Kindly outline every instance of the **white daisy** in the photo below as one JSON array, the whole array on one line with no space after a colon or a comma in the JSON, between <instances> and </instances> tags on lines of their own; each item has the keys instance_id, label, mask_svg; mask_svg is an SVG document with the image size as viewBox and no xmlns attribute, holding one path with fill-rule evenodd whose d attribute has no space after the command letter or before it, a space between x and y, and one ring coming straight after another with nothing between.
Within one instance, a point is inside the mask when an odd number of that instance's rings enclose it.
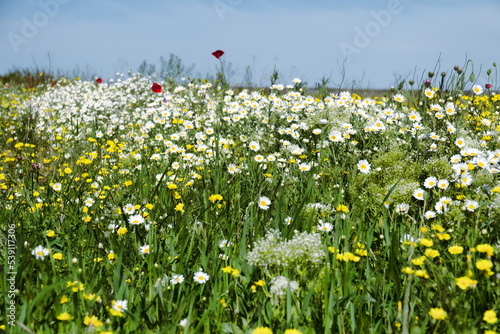
<instances>
[{"instance_id":1,"label":"white daisy","mask_svg":"<svg viewBox=\"0 0 500 334\"><path fill-rule=\"evenodd\" d=\"M129 217L129 223L132 225L139 225L145 222L145 220L142 215L138 214Z\"/></svg>"},{"instance_id":2,"label":"white daisy","mask_svg":"<svg viewBox=\"0 0 500 334\"><path fill-rule=\"evenodd\" d=\"M359 171L364 174L368 174L370 172L371 166L367 160L362 160L358 162L357 166Z\"/></svg>"},{"instance_id":3,"label":"white daisy","mask_svg":"<svg viewBox=\"0 0 500 334\"><path fill-rule=\"evenodd\" d=\"M249 144L250 149L256 152L260 149L260 147L259 143L255 141L251 141Z\"/></svg>"},{"instance_id":4,"label":"white daisy","mask_svg":"<svg viewBox=\"0 0 500 334\"><path fill-rule=\"evenodd\" d=\"M239 169L235 166L237 165L231 164L228 167L228 172L231 174L238 173L239 171Z\"/></svg>"},{"instance_id":5,"label":"white daisy","mask_svg":"<svg viewBox=\"0 0 500 334\"><path fill-rule=\"evenodd\" d=\"M140 246L139 249L142 254L149 254L150 252L150 246L148 245L143 245L145 246Z\"/></svg>"},{"instance_id":6,"label":"white daisy","mask_svg":"<svg viewBox=\"0 0 500 334\"><path fill-rule=\"evenodd\" d=\"M268 210L271 203L270 199L266 197L263 196L259 198L259 200L258 204L259 208L263 209L264 210Z\"/></svg>"},{"instance_id":7,"label":"white daisy","mask_svg":"<svg viewBox=\"0 0 500 334\"><path fill-rule=\"evenodd\" d=\"M447 180L443 179L437 182L437 187L443 190L446 190L449 186L449 182Z\"/></svg>"},{"instance_id":8,"label":"white daisy","mask_svg":"<svg viewBox=\"0 0 500 334\"><path fill-rule=\"evenodd\" d=\"M39 245L33 250L32 250L31 254L35 256L36 259L39 259L44 260L44 257L49 255L50 252L49 249L45 248L41 245Z\"/></svg>"},{"instance_id":9,"label":"white daisy","mask_svg":"<svg viewBox=\"0 0 500 334\"><path fill-rule=\"evenodd\" d=\"M434 177L433 176L426 178L426 180L424 182L424 187L428 189L435 187L437 183L437 179Z\"/></svg>"},{"instance_id":10,"label":"white daisy","mask_svg":"<svg viewBox=\"0 0 500 334\"><path fill-rule=\"evenodd\" d=\"M432 218L435 218L436 217L436 213L433 211L426 211L424 214L425 218L428 220Z\"/></svg>"},{"instance_id":11,"label":"white daisy","mask_svg":"<svg viewBox=\"0 0 500 334\"><path fill-rule=\"evenodd\" d=\"M456 154L450 157L450 162L453 163L458 163L462 160L462 156L460 154Z\"/></svg>"},{"instance_id":12,"label":"white daisy","mask_svg":"<svg viewBox=\"0 0 500 334\"><path fill-rule=\"evenodd\" d=\"M395 211L401 215L402 215L406 214L409 210L409 205L405 203L403 203L396 205L395 210Z\"/></svg>"},{"instance_id":13,"label":"white daisy","mask_svg":"<svg viewBox=\"0 0 500 334\"><path fill-rule=\"evenodd\" d=\"M319 225L317 227L318 230L324 232L329 232L333 229L333 225L332 224L327 222L323 222L322 220L319 220Z\"/></svg>"},{"instance_id":14,"label":"white daisy","mask_svg":"<svg viewBox=\"0 0 500 334\"><path fill-rule=\"evenodd\" d=\"M428 88L426 88L424 92L425 96L429 98L430 99L434 97L435 93L432 89Z\"/></svg>"},{"instance_id":15,"label":"white daisy","mask_svg":"<svg viewBox=\"0 0 500 334\"><path fill-rule=\"evenodd\" d=\"M298 167L299 167L299 170L303 172L308 171L309 171L311 167L310 165L305 163L301 163Z\"/></svg>"},{"instance_id":16,"label":"white daisy","mask_svg":"<svg viewBox=\"0 0 500 334\"><path fill-rule=\"evenodd\" d=\"M193 278L197 283L202 284L206 283L209 279L209 275L201 271L199 271L195 273Z\"/></svg>"},{"instance_id":17,"label":"white daisy","mask_svg":"<svg viewBox=\"0 0 500 334\"><path fill-rule=\"evenodd\" d=\"M423 189L419 188L415 190L413 194L414 197L419 200L424 200L424 196L425 192Z\"/></svg>"},{"instance_id":18,"label":"white daisy","mask_svg":"<svg viewBox=\"0 0 500 334\"><path fill-rule=\"evenodd\" d=\"M112 308L117 311L122 312L128 309L128 301L126 300L116 300L112 301Z\"/></svg>"},{"instance_id":19,"label":"white daisy","mask_svg":"<svg viewBox=\"0 0 500 334\"><path fill-rule=\"evenodd\" d=\"M478 208L479 204L477 201L473 200L467 200L466 199L465 204L467 210L472 212L476 210Z\"/></svg>"},{"instance_id":20,"label":"white daisy","mask_svg":"<svg viewBox=\"0 0 500 334\"><path fill-rule=\"evenodd\" d=\"M405 97L401 94L396 94L395 96L394 94L393 100L397 102L401 102L400 103L405 101Z\"/></svg>"},{"instance_id":21,"label":"white daisy","mask_svg":"<svg viewBox=\"0 0 500 334\"><path fill-rule=\"evenodd\" d=\"M224 248L230 246L231 246L232 243L228 242L228 240L226 239L224 239L220 241L218 245L219 245L219 248Z\"/></svg>"},{"instance_id":22,"label":"white daisy","mask_svg":"<svg viewBox=\"0 0 500 334\"><path fill-rule=\"evenodd\" d=\"M135 213L135 209L133 205L132 204L128 204L123 207L123 211L127 214L131 215Z\"/></svg>"},{"instance_id":23,"label":"white daisy","mask_svg":"<svg viewBox=\"0 0 500 334\"><path fill-rule=\"evenodd\" d=\"M469 186L472 182L473 181L472 177L469 173L465 173L460 176L460 184L461 184L465 186Z\"/></svg>"},{"instance_id":24,"label":"white daisy","mask_svg":"<svg viewBox=\"0 0 500 334\"><path fill-rule=\"evenodd\" d=\"M464 138L460 137L461 138L457 138L455 142L455 143L459 148L463 148L465 146L465 142Z\"/></svg>"},{"instance_id":25,"label":"white daisy","mask_svg":"<svg viewBox=\"0 0 500 334\"><path fill-rule=\"evenodd\" d=\"M258 162L262 162L264 161L264 157L261 155L256 155L254 158L254 160Z\"/></svg>"},{"instance_id":26,"label":"white daisy","mask_svg":"<svg viewBox=\"0 0 500 334\"><path fill-rule=\"evenodd\" d=\"M483 89L482 86L478 85L474 85L472 89L473 89L473 92L477 95L479 95L483 93Z\"/></svg>"},{"instance_id":27,"label":"white daisy","mask_svg":"<svg viewBox=\"0 0 500 334\"><path fill-rule=\"evenodd\" d=\"M184 280L184 276L182 275L174 275L171 279L170 281L173 285L182 283Z\"/></svg>"},{"instance_id":28,"label":"white daisy","mask_svg":"<svg viewBox=\"0 0 500 334\"><path fill-rule=\"evenodd\" d=\"M334 131L329 134L329 139L333 142L339 142L343 141L343 139L342 134L338 131Z\"/></svg>"}]
</instances>

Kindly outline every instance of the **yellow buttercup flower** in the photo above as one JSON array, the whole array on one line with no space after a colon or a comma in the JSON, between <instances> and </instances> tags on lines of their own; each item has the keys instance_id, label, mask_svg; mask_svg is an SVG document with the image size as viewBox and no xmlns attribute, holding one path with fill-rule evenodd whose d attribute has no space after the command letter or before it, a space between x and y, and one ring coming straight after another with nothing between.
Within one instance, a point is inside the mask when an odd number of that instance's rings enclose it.
<instances>
[{"instance_id":1,"label":"yellow buttercup flower","mask_svg":"<svg viewBox=\"0 0 500 334\"><path fill-rule=\"evenodd\" d=\"M463 251L463 247L458 245L454 245L456 246L452 246L448 248L448 252L451 254L461 254Z\"/></svg>"},{"instance_id":2,"label":"yellow buttercup flower","mask_svg":"<svg viewBox=\"0 0 500 334\"><path fill-rule=\"evenodd\" d=\"M213 202L223 200L223 197L221 195L217 194L214 194L210 196L209 199L209 200Z\"/></svg>"},{"instance_id":3,"label":"yellow buttercup flower","mask_svg":"<svg viewBox=\"0 0 500 334\"><path fill-rule=\"evenodd\" d=\"M261 280L260 280L256 282L253 282L257 285L262 287L266 285L265 281Z\"/></svg>"},{"instance_id":4,"label":"yellow buttercup flower","mask_svg":"<svg viewBox=\"0 0 500 334\"><path fill-rule=\"evenodd\" d=\"M419 277L427 279L429 278L429 276L426 270L416 270L415 273L416 276Z\"/></svg>"},{"instance_id":5,"label":"yellow buttercup flower","mask_svg":"<svg viewBox=\"0 0 500 334\"><path fill-rule=\"evenodd\" d=\"M450 240L451 238L450 234L446 233L436 233L436 237L437 236L439 240Z\"/></svg>"},{"instance_id":6,"label":"yellow buttercup flower","mask_svg":"<svg viewBox=\"0 0 500 334\"><path fill-rule=\"evenodd\" d=\"M117 232L118 236L120 236L128 232L128 229L126 227L123 227L119 228Z\"/></svg>"},{"instance_id":7,"label":"yellow buttercup flower","mask_svg":"<svg viewBox=\"0 0 500 334\"><path fill-rule=\"evenodd\" d=\"M408 275L412 274L415 271L410 267L406 267L402 269L402 272Z\"/></svg>"},{"instance_id":8,"label":"yellow buttercup flower","mask_svg":"<svg viewBox=\"0 0 500 334\"><path fill-rule=\"evenodd\" d=\"M447 316L447 312L441 308L431 308L430 312L429 310L429 315L433 318L437 320L444 320Z\"/></svg>"},{"instance_id":9,"label":"yellow buttercup flower","mask_svg":"<svg viewBox=\"0 0 500 334\"><path fill-rule=\"evenodd\" d=\"M489 271L492 268L493 264L490 260L484 259L476 262L476 267L481 270L485 270Z\"/></svg>"},{"instance_id":10,"label":"yellow buttercup flower","mask_svg":"<svg viewBox=\"0 0 500 334\"><path fill-rule=\"evenodd\" d=\"M494 248L491 245L487 244L481 244L476 247L476 249L477 251L483 253L487 253L488 256L493 256L494 252Z\"/></svg>"},{"instance_id":11,"label":"yellow buttercup flower","mask_svg":"<svg viewBox=\"0 0 500 334\"><path fill-rule=\"evenodd\" d=\"M425 256L426 256L430 258L434 258L440 255L439 251L434 249L428 248L425 252Z\"/></svg>"},{"instance_id":12,"label":"yellow buttercup flower","mask_svg":"<svg viewBox=\"0 0 500 334\"><path fill-rule=\"evenodd\" d=\"M484 315L483 320L490 324L496 323L498 321L496 313L494 310L489 310L484 313Z\"/></svg>"},{"instance_id":13,"label":"yellow buttercup flower","mask_svg":"<svg viewBox=\"0 0 500 334\"><path fill-rule=\"evenodd\" d=\"M422 238L420 242L420 244L421 244L426 247L432 247L433 245L433 241L429 239L423 238Z\"/></svg>"},{"instance_id":14,"label":"yellow buttercup flower","mask_svg":"<svg viewBox=\"0 0 500 334\"><path fill-rule=\"evenodd\" d=\"M84 320L84 324L88 326L91 325L96 326L94 327L99 327L103 326L103 324L96 316L88 317L90 316L85 316Z\"/></svg>"},{"instance_id":15,"label":"yellow buttercup flower","mask_svg":"<svg viewBox=\"0 0 500 334\"><path fill-rule=\"evenodd\" d=\"M466 276L462 276L464 277L457 278L456 281L456 285L463 290L465 290L468 288L472 286L474 286L478 283L477 280L473 280L470 278Z\"/></svg>"},{"instance_id":16,"label":"yellow buttercup flower","mask_svg":"<svg viewBox=\"0 0 500 334\"><path fill-rule=\"evenodd\" d=\"M114 316L123 317L123 313L112 308L109 309L110 314Z\"/></svg>"},{"instance_id":17,"label":"yellow buttercup flower","mask_svg":"<svg viewBox=\"0 0 500 334\"><path fill-rule=\"evenodd\" d=\"M345 212L345 213L349 212L349 210L347 206L342 204L338 205L340 206L337 206L336 210L339 212Z\"/></svg>"},{"instance_id":18,"label":"yellow buttercup flower","mask_svg":"<svg viewBox=\"0 0 500 334\"><path fill-rule=\"evenodd\" d=\"M61 315L56 316L57 319L63 321L67 321L71 319L71 315L70 317L69 313L65 312L63 313L59 314Z\"/></svg>"},{"instance_id":19,"label":"yellow buttercup flower","mask_svg":"<svg viewBox=\"0 0 500 334\"><path fill-rule=\"evenodd\" d=\"M180 212L183 213L184 213L184 204L182 203L180 203L176 205L175 210Z\"/></svg>"},{"instance_id":20,"label":"yellow buttercup flower","mask_svg":"<svg viewBox=\"0 0 500 334\"><path fill-rule=\"evenodd\" d=\"M231 273L233 269L229 266L226 267L221 269L223 272L227 273Z\"/></svg>"},{"instance_id":21,"label":"yellow buttercup flower","mask_svg":"<svg viewBox=\"0 0 500 334\"><path fill-rule=\"evenodd\" d=\"M288 329L286 330L285 330L284 334L301 334L303 333L296 329Z\"/></svg>"},{"instance_id":22,"label":"yellow buttercup flower","mask_svg":"<svg viewBox=\"0 0 500 334\"><path fill-rule=\"evenodd\" d=\"M435 230L441 233L445 231L445 229L440 225L433 225L432 228L432 230Z\"/></svg>"}]
</instances>

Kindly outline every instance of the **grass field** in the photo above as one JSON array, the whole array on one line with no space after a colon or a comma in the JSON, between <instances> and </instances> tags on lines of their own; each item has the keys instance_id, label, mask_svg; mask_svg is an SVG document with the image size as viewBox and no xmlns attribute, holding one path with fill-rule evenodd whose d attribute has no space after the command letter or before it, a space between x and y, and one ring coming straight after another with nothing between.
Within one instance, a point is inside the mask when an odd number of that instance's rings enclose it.
<instances>
[{"instance_id":1,"label":"grass field","mask_svg":"<svg viewBox=\"0 0 500 334\"><path fill-rule=\"evenodd\" d=\"M500 248L500 166L499 123L500 95L495 94L496 82L475 82L469 71L447 72L445 86L440 76L412 85L404 83L378 97L366 97L345 91L334 93L324 88L310 95L300 81L249 91L206 80L189 80L173 85L132 73L119 75L112 81L46 78L42 73L5 82L0 88L0 191L2 232L1 329L7 333L357 333L496 333L500 303L500 262L496 259Z\"/></svg>"}]
</instances>

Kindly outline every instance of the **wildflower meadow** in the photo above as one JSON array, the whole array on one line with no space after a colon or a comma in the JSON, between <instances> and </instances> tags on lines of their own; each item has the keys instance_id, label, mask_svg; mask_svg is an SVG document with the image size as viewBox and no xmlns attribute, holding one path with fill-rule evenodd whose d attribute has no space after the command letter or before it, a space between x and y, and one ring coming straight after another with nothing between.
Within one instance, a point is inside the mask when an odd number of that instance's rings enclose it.
<instances>
[{"instance_id":1,"label":"wildflower meadow","mask_svg":"<svg viewBox=\"0 0 500 334\"><path fill-rule=\"evenodd\" d=\"M353 333L497 333L500 308L500 121L500 104L495 63L480 82L469 62L443 73L426 72L424 78L404 81L376 96L319 87L311 92L299 78L281 84L276 74L268 87L247 89L229 85L221 62L219 75L211 80L186 78L177 81L130 72L108 79L56 78L40 71L3 82L0 87L0 209L2 256L0 331L9 333ZM219 60L225 54L220 49L212 55Z\"/></svg>"}]
</instances>

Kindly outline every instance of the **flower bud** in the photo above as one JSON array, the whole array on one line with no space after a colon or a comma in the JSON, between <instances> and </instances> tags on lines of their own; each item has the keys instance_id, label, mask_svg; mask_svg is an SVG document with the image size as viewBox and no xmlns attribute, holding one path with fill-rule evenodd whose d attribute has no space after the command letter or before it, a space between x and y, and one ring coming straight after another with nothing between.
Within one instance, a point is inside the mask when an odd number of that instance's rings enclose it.
<instances>
[{"instance_id":1,"label":"flower bud","mask_svg":"<svg viewBox=\"0 0 500 334\"><path fill-rule=\"evenodd\" d=\"M454 70L458 72L459 68L456 64L454 67Z\"/></svg>"},{"instance_id":2,"label":"flower bud","mask_svg":"<svg viewBox=\"0 0 500 334\"><path fill-rule=\"evenodd\" d=\"M412 87L414 83L414 80L409 80L409 83Z\"/></svg>"},{"instance_id":3,"label":"flower bud","mask_svg":"<svg viewBox=\"0 0 500 334\"><path fill-rule=\"evenodd\" d=\"M446 75L445 71L444 73L443 71L441 74L442 77L445 77Z\"/></svg>"},{"instance_id":4,"label":"flower bud","mask_svg":"<svg viewBox=\"0 0 500 334\"><path fill-rule=\"evenodd\" d=\"M429 78L432 78L434 76L434 72L433 71L429 71L428 74Z\"/></svg>"},{"instance_id":5,"label":"flower bud","mask_svg":"<svg viewBox=\"0 0 500 334\"><path fill-rule=\"evenodd\" d=\"M473 81L475 80L475 76L474 73L471 73L470 77L470 81L474 82Z\"/></svg>"},{"instance_id":6,"label":"flower bud","mask_svg":"<svg viewBox=\"0 0 500 334\"><path fill-rule=\"evenodd\" d=\"M430 87L431 83L431 82L428 78L424 83L424 84L426 87Z\"/></svg>"},{"instance_id":7,"label":"flower bud","mask_svg":"<svg viewBox=\"0 0 500 334\"><path fill-rule=\"evenodd\" d=\"M485 84L485 88L488 89L492 88L491 87L491 84L487 83L489 84Z\"/></svg>"},{"instance_id":8,"label":"flower bud","mask_svg":"<svg viewBox=\"0 0 500 334\"><path fill-rule=\"evenodd\" d=\"M462 68L459 68L457 71L458 74L461 74L463 72Z\"/></svg>"},{"instance_id":9,"label":"flower bud","mask_svg":"<svg viewBox=\"0 0 500 334\"><path fill-rule=\"evenodd\" d=\"M487 70L487 75L489 76L491 74L492 70L490 69Z\"/></svg>"},{"instance_id":10,"label":"flower bud","mask_svg":"<svg viewBox=\"0 0 500 334\"><path fill-rule=\"evenodd\" d=\"M396 90L396 88L392 86L390 89L391 92L395 92Z\"/></svg>"}]
</instances>

